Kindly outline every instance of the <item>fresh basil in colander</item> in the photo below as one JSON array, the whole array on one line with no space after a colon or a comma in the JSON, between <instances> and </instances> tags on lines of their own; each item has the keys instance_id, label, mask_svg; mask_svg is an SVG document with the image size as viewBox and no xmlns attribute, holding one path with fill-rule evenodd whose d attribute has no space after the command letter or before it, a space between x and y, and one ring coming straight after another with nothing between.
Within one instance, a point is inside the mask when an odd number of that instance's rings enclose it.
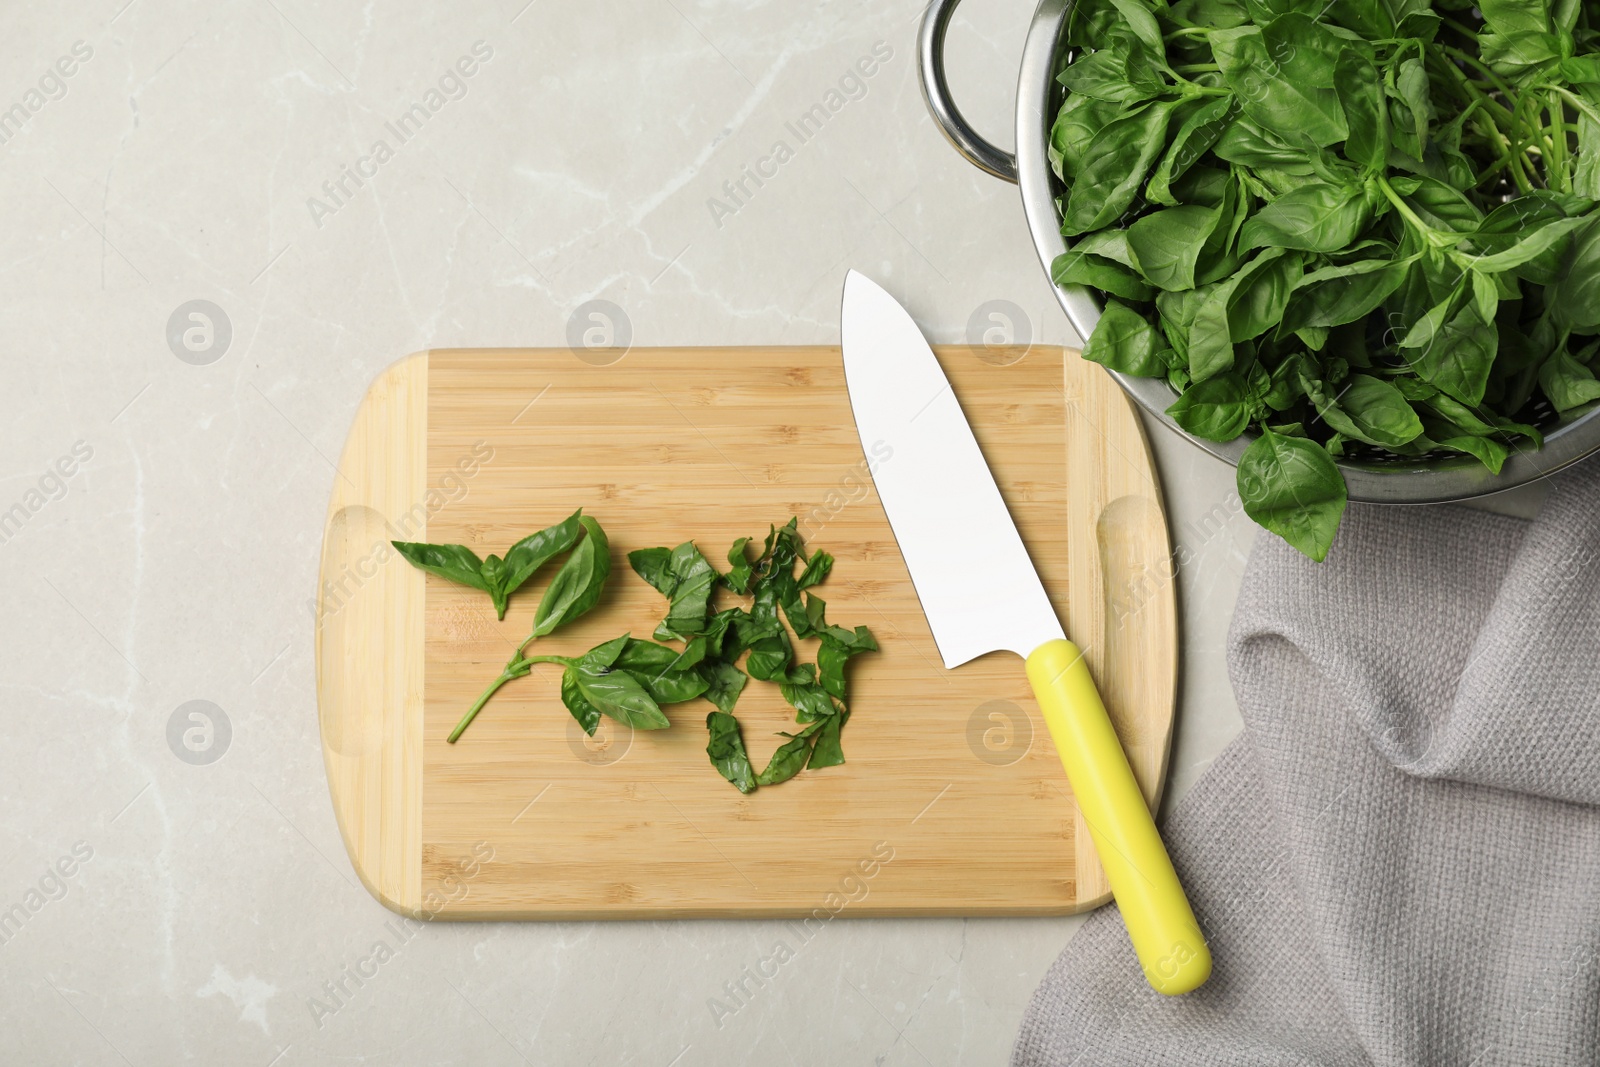
<instances>
[{"instance_id":1,"label":"fresh basil in colander","mask_svg":"<svg viewBox=\"0 0 1600 1067\"><path fill-rule=\"evenodd\" d=\"M1237 471L1245 512L1313 559L1324 559L1337 531L1347 494L1334 459L1464 453L1497 473L1510 453L1542 446L1535 424L1595 403L1600 389L1600 2L1590 0L1079 0L1068 24L1071 58L1058 75L1068 92L1052 129L1049 160L1068 190L1060 200L1062 231L1074 245L1052 265L1057 283L1090 285L1106 294L1104 313L1083 355L1121 373L1165 377L1180 395L1168 412L1190 434L1220 442L1254 431Z\"/></svg>"}]
</instances>

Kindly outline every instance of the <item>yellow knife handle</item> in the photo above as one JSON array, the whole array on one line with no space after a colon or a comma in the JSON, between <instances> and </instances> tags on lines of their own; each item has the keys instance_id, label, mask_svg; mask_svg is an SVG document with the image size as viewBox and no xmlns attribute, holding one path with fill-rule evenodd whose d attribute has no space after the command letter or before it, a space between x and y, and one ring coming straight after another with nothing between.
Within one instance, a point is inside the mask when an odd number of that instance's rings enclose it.
<instances>
[{"instance_id":1,"label":"yellow knife handle","mask_svg":"<svg viewBox=\"0 0 1600 1067\"><path fill-rule=\"evenodd\" d=\"M1026 659L1027 673L1130 936L1135 951L1149 983L1157 992L1172 995L1193 991L1208 979L1212 964L1210 953L1082 654L1074 643L1056 638L1038 647Z\"/></svg>"}]
</instances>

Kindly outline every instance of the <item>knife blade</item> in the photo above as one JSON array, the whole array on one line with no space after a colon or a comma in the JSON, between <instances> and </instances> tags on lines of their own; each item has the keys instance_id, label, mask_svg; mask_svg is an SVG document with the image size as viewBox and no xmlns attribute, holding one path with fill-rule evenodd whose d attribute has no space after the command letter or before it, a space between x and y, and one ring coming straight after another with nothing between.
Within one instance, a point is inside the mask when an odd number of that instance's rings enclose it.
<instances>
[{"instance_id":1,"label":"knife blade","mask_svg":"<svg viewBox=\"0 0 1600 1067\"><path fill-rule=\"evenodd\" d=\"M847 389L864 450L879 440L891 446L893 454L872 476L946 669L988 652L1005 649L1024 656L1049 639L1066 637L950 383L915 323L893 297L863 275L851 270L846 276L842 335ZM967 546L972 551L952 552L951 545Z\"/></svg>"},{"instance_id":2,"label":"knife blade","mask_svg":"<svg viewBox=\"0 0 1600 1067\"><path fill-rule=\"evenodd\" d=\"M847 390L865 454L875 454L887 444L890 457L868 468L946 669L989 652L1010 651L1024 657L1027 674L1149 983L1160 993L1177 994L1194 990L1210 976L1211 956L1079 648L1067 638L947 377L914 321L893 296L854 269L846 275L841 312L841 339Z\"/></svg>"}]
</instances>

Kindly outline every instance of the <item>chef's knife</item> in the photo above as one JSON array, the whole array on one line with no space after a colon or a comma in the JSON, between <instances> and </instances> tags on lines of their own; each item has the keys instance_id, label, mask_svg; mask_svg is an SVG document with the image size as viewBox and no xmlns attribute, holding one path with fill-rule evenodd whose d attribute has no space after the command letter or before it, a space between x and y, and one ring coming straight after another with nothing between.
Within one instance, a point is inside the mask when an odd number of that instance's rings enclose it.
<instances>
[{"instance_id":1,"label":"chef's knife","mask_svg":"<svg viewBox=\"0 0 1600 1067\"><path fill-rule=\"evenodd\" d=\"M1025 658L1026 671L1148 981L1159 993L1181 994L1199 987L1211 973L1209 951L1078 646L1068 641L948 380L913 320L894 298L865 276L851 270L844 285L841 332L848 393L864 450L887 444L893 457L872 466L872 476L946 669L992 651L1009 650Z\"/></svg>"}]
</instances>

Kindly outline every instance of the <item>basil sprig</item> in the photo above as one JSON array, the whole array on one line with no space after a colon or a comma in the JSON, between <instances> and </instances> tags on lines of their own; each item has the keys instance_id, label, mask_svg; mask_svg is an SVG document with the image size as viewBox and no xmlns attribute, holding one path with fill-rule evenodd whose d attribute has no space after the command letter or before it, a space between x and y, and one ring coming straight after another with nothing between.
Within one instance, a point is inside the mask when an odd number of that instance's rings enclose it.
<instances>
[{"instance_id":1,"label":"basil sprig","mask_svg":"<svg viewBox=\"0 0 1600 1067\"><path fill-rule=\"evenodd\" d=\"M1246 513L1314 559L1324 558L1336 534L1347 496L1335 458L1470 456L1497 474L1512 451L1542 445L1536 424L1585 412L1600 398L1600 4L1568 0L1077 0L1070 14L1061 83L1069 90L1051 131L1048 158L1067 191L1061 202L1062 231L1074 244L1051 268L1056 283L1094 286L1107 296L1083 356L1124 374L1165 378L1179 395L1167 413L1190 434L1221 442L1255 431L1238 468L1238 488Z\"/></svg>"},{"instance_id":2,"label":"basil sprig","mask_svg":"<svg viewBox=\"0 0 1600 1067\"><path fill-rule=\"evenodd\" d=\"M580 727L592 737L603 715L639 731L665 729L671 725L661 706L703 697L717 709L708 715L708 756L719 773L743 793L788 780L804 769L833 766L845 762L839 736L849 717L845 666L852 656L878 648L866 626L851 630L827 623L825 602L812 591L830 573L835 560L826 552L805 553L795 518L783 527L770 527L760 554L751 561L743 537L729 550L730 572L719 575L691 540L672 548L645 548L629 554L630 567L668 599L667 613L650 641L624 634L576 656L526 653L529 644L588 612L598 603L610 572L609 543L599 523L576 512L568 521L576 532L569 537L554 527L518 544L536 542L541 563L563 549L547 550L559 543L570 552L540 598L529 635L461 719L447 740L454 744L496 692L509 681L528 676L537 664L561 665L561 700ZM777 683L800 725L757 775L750 763L733 709L750 676ZM490 582L484 566L470 571L463 546L414 546L425 568L455 560L447 576L482 589ZM816 663L795 663L794 639L816 639ZM750 598L749 606L714 607L718 587ZM520 585L539 565L526 566L533 553L516 557Z\"/></svg>"},{"instance_id":3,"label":"basil sprig","mask_svg":"<svg viewBox=\"0 0 1600 1067\"><path fill-rule=\"evenodd\" d=\"M502 671L471 706L447 739L454 744L494 693L507 682L528 675L536 663L559 663L566 666L573 692L581 693L589 706L645 729L665 728L668 724L653 702L647 709L619 685L606 684L600 679L613 661L605 657L615 641L598 647L582 657L526 656L527 645L587 612L598 602L610 571L609 544L601 526L594 519L575 514L574 518L583 536L552 579L536 610L530 636L515 650ZM563 677L563 693L567 692L569 679Z\"/></svg>"},{"instance_id":4,"label":"basil sprig","mask_svg":"<svg viewBox=\"0 0 1600 1067\"><path fill-rule=\"evenodd\" d=\"M581 535L581 509L560 523L523 538L508 549L503 558L493 554L482 560L468 547L461 545L442 545L393 541L393 546L414 566L452 581L489 593L499 619L504 619L509 596L529 579L548 560L572 547Z\"/></svg>"}]
</instances>

